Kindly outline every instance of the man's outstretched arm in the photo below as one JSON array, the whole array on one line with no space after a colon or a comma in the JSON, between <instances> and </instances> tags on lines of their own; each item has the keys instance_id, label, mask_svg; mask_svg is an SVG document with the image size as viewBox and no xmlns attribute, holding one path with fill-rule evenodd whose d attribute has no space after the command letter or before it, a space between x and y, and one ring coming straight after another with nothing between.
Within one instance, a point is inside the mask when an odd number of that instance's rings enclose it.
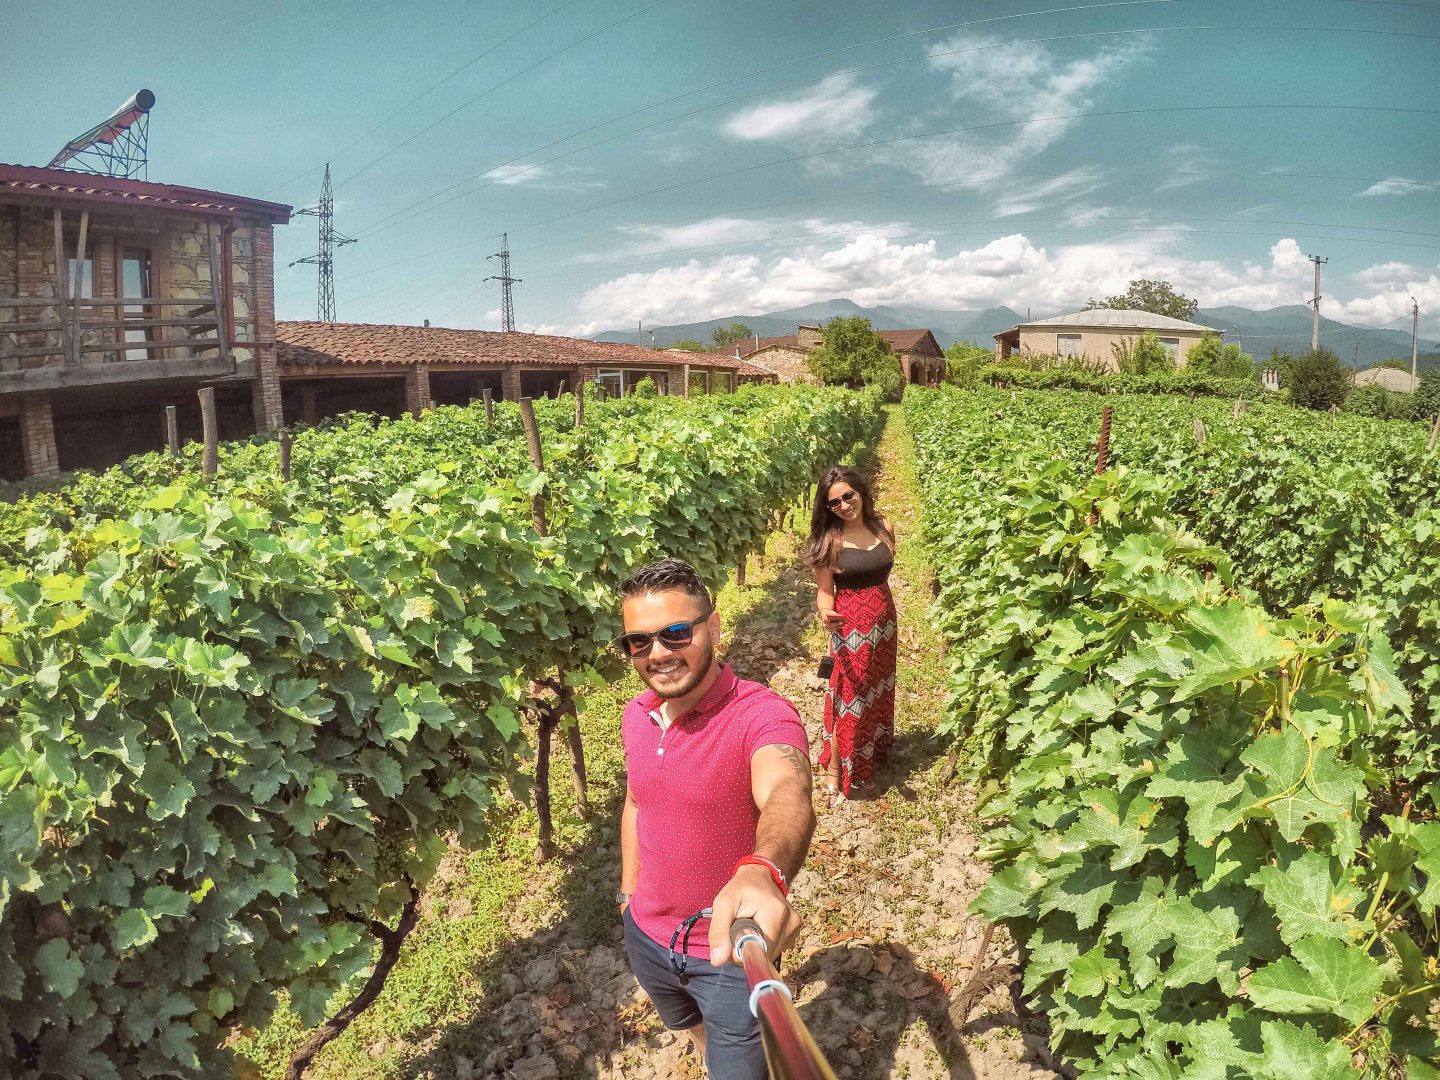
<instances>
[{"instance_id":1,"label":"man's outstretched arm","mask_svg":"<svg viewBox=\"0 0 1440 1080\"><path fill-rule=\"evenodd\" d=\"M751 758L752 797L760 811L754 853L778 866L789 883L803 865L816 824L811 798L811 766L806 752L785 744L771 744L758 749ZM711 963L718 965L732 960L729 942L730 926L736 918L754 918L772 947L772 956L787 947L799 932L801 921L764 866L742 865L714 901L710 931Z\"/></svg>"}]
</instances>

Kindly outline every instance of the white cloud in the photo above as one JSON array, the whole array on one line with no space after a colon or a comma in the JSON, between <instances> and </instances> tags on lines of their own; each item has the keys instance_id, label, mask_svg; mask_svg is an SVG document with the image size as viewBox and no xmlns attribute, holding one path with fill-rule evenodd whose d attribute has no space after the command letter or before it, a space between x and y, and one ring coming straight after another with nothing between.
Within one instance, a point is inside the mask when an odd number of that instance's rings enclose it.
<instances>
[{"instance_id":1,"label":"white cloud","mask_svg":"<svg viewBox=\"0 0 1440 1080\"><path fill-rule=\"evenodd\" d=\"M604 187L603 183L587 177L582 170L573 167L557 170L541 163L527 164L518 162L500 166L482 175L496 185L517 186L525 185L540 189L575 191Z\"/></svg>"},{"instance_id":2,"label":"white cloud","mask_svg":"<svg viewBox=\"0 0 1440 1080\"><path fill-rule=\"evenodd\" d=\"M1369 266L1355 272L1351 277L1357 284L1370 287L1380 287L1400 285L1419 277L1419 272L1409 264L1397 261L1392 261Z\"/></svg>"},{"instance_id":3,"label":"white cloud","mask_svg":"<svg viewBox=\"0 0 1440 1080\"><path fill-rule=\"evenodd\" d=\"M1077 121L1069 118L1017 124L1040 117L1065 117L1092 109L1101 91L1116 78L1123 64L1146 56L1144 45L1132 43L1105 46L1092 55L1066 61L1040 44L1011 49L991 38L961 36L931 48L929 67L947 76L948 116L974 123L1006 125L994 133L966 132L885 147L873 160L906 168L928 183L940 183L962 176L979 179L1004 178L1060 140Z\"/></svg>"},{"instance_id":4,"label":"white cloud","mask_svg":"<svg viewBox=\"0 0 1440 1080\"><path fill-rule=\"evenodd\" d=\"M1374 183L1366 189L1358 193L1360 197L1371 197L1389 195L1402 195L1436 190L1440 188L1440 182L1429 182L1412 180L1399 177L1390 177Z\"/></svg>"},{"instance_id":5,"label":"white cloud","mask_svg":"<svg viewBox=\"0 0 1440 1080\"><path fill-rule=\"evenodd\" d=\"M704 249L732 246L761 247L773 242L794 248L798 245L831 243L862 233L892 234L910 232L914 227L902 222L870 222L809 217L738 217L721 215L716 217L674 225L636 225L623 230L630 239L612 248L582 254L573 259L574 264L622 262L634 258L662 256L670 251L678 258L690 254L705 257Z\"/></svg>"},{"instance_id":6,"label":"white cloud","mask_svg":"<svg viewBox=\"0 0 1440 1080\"><path fill-rule=\"evenodd\" d=\"M1206 148L1194 143L1175 143L1161 149L1161 166L1171 174L1154 186L1156 192L1180 189L1203 181L1215 169L1216 159Z\"/></svg>"},{"instance_id":7,"label":"white cloud","mask_svg":"<svg viewBox=\"0 0 1440 1080\"><path fill-rule=\"evenodd\" d=\"M1045 247L1017 231L974 248L941 255L935 239L909 240L867 231L840 244L816 244L778 256L732 254L625 274L594 287L582 296L569 332L583 335L633 323L637 319L660 323L694 322L738 312L764 312L842 296L863 306L894 305L970 310L1002 304L1042 312L1078 309L1088 298L1121 292L1135 278L1165 279L1206 306L1234 304L1258 309L1304 302L1310 293L1312 268L1295 239L1283 238L1270 247L1268 258L1233 261L1187 259L1180 250L1188 230L1176 226L1090 243ZM1325 316L1363 326L1377 326L1403 314L1413 293L1425 312L1440 312L1440 278L1433 269L1418 270L1391 262L1360 272L1349 289L1333 284L1321 308Z\"/></svg>"},{"instance_id":8,"label":"white cloud","mask_svg":"<svg viewBox=\"0 0 1440 1080\"><path fill-rule=\"evenodd\" d=\"M868 126L874 118L873 102L877 94L875 89L861 85L850 75L838 75L826 79L813 88L785 100L766 103L738 111L727 118L722 125L722 131L731 138L744 141L805 139L838 134L856 134Z\"/></svg>"},{"instance_id":9,"label":"white cloud","mask_svg":"<svg viewBox=\"0 0 1440 1080\"><path fill-rule=\"evenodd\" d=\"M1066 224L1075 228L1086 228L1113 217L1116 212L1115 208L1107 206L1078 206L1070 210L1065 219Z\"/></svg>"},{"instance_id":10,"label":"white cloud","mask_svg":"<svg viewBox=\"0 0 1440 1080\"><path fill-rule=\"evenodd\" d=\"M994 211L996 218L1030 213L1059 201L1079 197L1094 191L1105 183L1094 167L1085 166L1046 180L1028 183L1014 182L1007 185L996 197Z\"/></svg>"},{"instance_id":11,"label":"white cloud","mask_svg":"<svg viewBox=\"0 0 1440 1080\"><path fill-rule=\"evenodd\" d=\"M537 164L526 165L519 162L500 166L484 174L483 178L502 185L517 185L538 183L548 178L545 166Z\"/></svg>"}]
</instances>

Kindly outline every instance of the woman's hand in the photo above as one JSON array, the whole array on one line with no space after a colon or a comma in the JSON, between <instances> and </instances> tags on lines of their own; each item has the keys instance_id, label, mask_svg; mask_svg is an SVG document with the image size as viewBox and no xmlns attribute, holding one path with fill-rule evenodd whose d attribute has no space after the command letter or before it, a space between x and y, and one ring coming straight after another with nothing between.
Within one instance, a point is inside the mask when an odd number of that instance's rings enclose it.
<instances>
[{"instance_id":1,"label":"woman's hand","mask_svg":"<svg viewBox=\"0 0 1440 1080\"><path fill-rule=\"evenodd\" d=\"M843 624L843 617L839 613L832 609L823 609L818 611L823 623L829 628L838 630Z\"/></svg>"}]
</instances>

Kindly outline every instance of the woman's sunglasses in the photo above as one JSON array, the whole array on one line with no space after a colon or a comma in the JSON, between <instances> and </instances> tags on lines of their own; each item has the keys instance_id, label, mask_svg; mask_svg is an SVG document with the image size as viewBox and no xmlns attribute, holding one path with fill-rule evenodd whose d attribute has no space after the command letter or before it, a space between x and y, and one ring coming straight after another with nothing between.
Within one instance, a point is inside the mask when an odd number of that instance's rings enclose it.
<instances>
[{"instance_id":1,"label":"woman's sunglasses","mask_svg":"<svg viewBox=\"0 0 1440 1080\"><path fill-rule=\"evenodd\" d=\"M852 490L839 497L829 499L827 503L828 507L832 510L837 510L844 506L848 506L854 503L859 497L858 492Z\"/></svg>"},{"instance_id":2,"label":"woman's sunglasses","mask_svg":"<svg viewBox=\"0 0 1440 1080\"><path fill-rule=\"evenodd\" d=\"M671 624L653 633L639 632L620 634L613 642L622 654L631 659L646 656L651 652L654 640L658 639L665 648L671 651L677 651L686 647L692 642L695 627L707 620L713 612L708 612L693 621Z\"/></svg>"}]
</instances>

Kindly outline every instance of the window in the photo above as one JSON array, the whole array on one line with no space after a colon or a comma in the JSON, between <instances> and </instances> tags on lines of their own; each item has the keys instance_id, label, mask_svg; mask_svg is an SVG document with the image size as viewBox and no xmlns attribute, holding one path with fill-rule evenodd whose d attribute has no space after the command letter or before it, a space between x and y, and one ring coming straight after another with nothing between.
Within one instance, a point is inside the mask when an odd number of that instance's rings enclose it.
<instances>
[{"instance_id":1,"label":"window","mask_svg":"<svg viewBox=\"0 0 1440 1080\"><path fill-rule=\"evenodd\" d=\"M623 371L598 371L596 382L604 390L607 397L619 397L624 395L624 382Z\"/></svg>"},{"instance_id":2,"label":"window","mask_svg":"<svg viewBox=\"0 0 1440 1080\"><path fill-rule=\"evenodd\" d=\"M1179 341L1178 337L1160 337L1159 342L1165 350L1168 357L1172 363L1178 361L1179 349Z\"/></svg>"},{"instance_id":3,"label":"window","mask_svg":"<svg viewBox=\"0 0 1440 1080\"><path fill-rule=\"evenodd\" d=\"M66 258L67 288L73 290L70 296L88 299L94 297L93 260L91 252L88 248L79 264L73 256ZM77 283L77 265L79 269L78 285Z\"/></svg>"},{"instance_id":4,"label":"window","mask_svg":"<svg viewBox=\"0 0 1440 1080\"><path fill-rule=\"evenodd\" d=\"M134 247L122 247L119 276L122 298L152 299L151 253L149 247ZM148 339L152 328L148 325L152 319L150 306L143 304L128 303L123 307L124 320L139 324L133 328L127 328L124 332L124 341L144 341ZM125 360L141 360L150 358L150 351L143 349L125 350Z\"/></svg>"},{"instance_id":5,"label":"window","mask_svg":"<svg viewBox=\"0 0 1440 1080\"><path fill-rule=\"evenodd\" d=\"M1082 356L1082 334L1057 334L1057 355L1061 357Z\"/></svg>"}]
</instances>

